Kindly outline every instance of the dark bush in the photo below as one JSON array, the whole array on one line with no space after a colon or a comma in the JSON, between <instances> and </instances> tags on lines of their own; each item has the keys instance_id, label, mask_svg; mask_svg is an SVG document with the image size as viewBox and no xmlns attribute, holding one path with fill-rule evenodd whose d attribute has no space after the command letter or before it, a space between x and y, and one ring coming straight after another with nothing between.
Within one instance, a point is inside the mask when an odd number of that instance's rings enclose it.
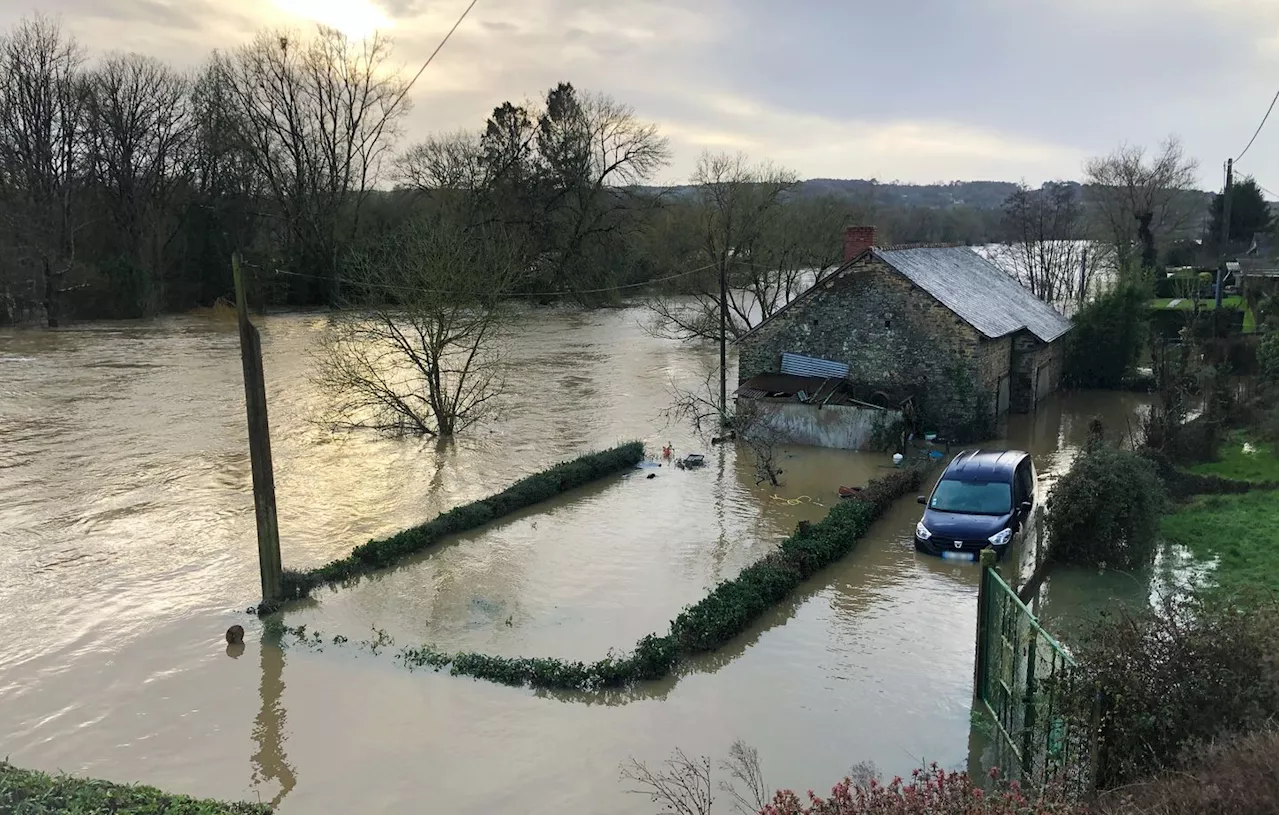
<instances>
[{"instance_id":1,"label":"dark bush","mask_svg":"<svg viewBox=\"0 0 1280 815\"><path fill-rule=\"evenodd\" d=\"M1164 489L1153 464L1138 454L1115 448L1101 446L1081 454L1068 472L1061 477L1049 496L1046 523L1049 536L1048 557L1056 562L1093 566L1107 565L1122 569L1129 569L1149 562L1157 549L1160 515L1165 505Z\"/></svg>"},{"instance_id":2,"label":"dark bush","mask_svg":"<svg viewBox=\"0 0 1280 815\"><path fill-rule=\"evenodd\" d=\"M496 495L446 511L431 521L402 531L386 539L370 541L354 548L350 556L304 572L286 569L282 576L282 594L286 600L305 598L316 586L346 581L365 573L386 567L437 542L446 536L473 529L498 518L635 465L643 459L644 448L641 442L631 442L609 450L588 454L574 460L558 464L545 471L526 477Z\"/></svg>"},{"instance_id":3,"label":"dark bush","mask_svg":"<svg viewBox=\"0 0 1280 815\"><path fill-rule=\"evenodd\" d=\"M1134 372L1146 337L1149 306L1149 294L1145 287L1136 283L1121 283L1116 288L1085 305L1073 318L1074 328L1066 337L1066 355L1064 365L1064 380L1069 386L1084 388L1117 388Z\"/></svg>"},{"instance_id":4,"label":"dark bush","mask_svg":"<svg viewBox=\"0 0 1280 815\"><path fill-rule=\"evenodd\" d=\"M1100 789L1111 789L1153 776L1172 766L1186 749L1231 733L1260 728L1276 721L1278 684L1277 602L1274 594L1246 599L1205 595L1164 599L1156 609L1124 610L1108 615L1073 647L1078 665L1074 678L1076 715L1087 716L1093 702L1092 688L1099 690L1103 701L1099 733L1099 757L1096 781Z\"/></svg>"}]
</instances>

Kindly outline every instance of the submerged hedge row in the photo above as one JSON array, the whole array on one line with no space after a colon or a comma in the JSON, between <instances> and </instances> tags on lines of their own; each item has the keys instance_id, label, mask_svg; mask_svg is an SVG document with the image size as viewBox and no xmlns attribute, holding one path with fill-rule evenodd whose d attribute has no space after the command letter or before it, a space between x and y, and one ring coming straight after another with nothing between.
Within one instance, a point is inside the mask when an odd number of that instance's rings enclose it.
<instances>
[{"instance_id":1,"label":"submerged hedge row","mask_svg":"<svg viewBox=\"0 0 1280 815\"><path fill-rule=\"evenodd\" d=\"M403 649L398 656L410 667L450 668L450 672L505 684L564 690L595 690L618 687L637 681L659 679L672 672L680 658L716 649L741 633L766 611L786 598L801 582L847 554L870 526L896 499L917 490L924 476L921 467L893 471L871 482L853 498L839 502L820 523L802 525L774 551L744 569L737 577L720 583L702 600L684 610L672 621L667 635L650 634L639 640L631 654L622 657L612 654L594 663L548 658L511 658L472 653L449 654L429 646Z\"/></svg>"},{"instance_id":2,"label":"submerged hedge row","mask_svg":"<svg viewBox=\"0 0 1280 815\"><path fill-rule=\"evenodd\" d=\"M644 459L644 445L640 442L630 442L608 450L588 454L526 477L498 494L444 512L431 521L405 530L385 539L373 540L354 548L349 556L307 571L285 570L282 576L282 593L285 600L303 599L318 585L340 582L384 568L439 541L446 536L470 530L486 523L633 466Z\"/></svg>"}]
</instances>

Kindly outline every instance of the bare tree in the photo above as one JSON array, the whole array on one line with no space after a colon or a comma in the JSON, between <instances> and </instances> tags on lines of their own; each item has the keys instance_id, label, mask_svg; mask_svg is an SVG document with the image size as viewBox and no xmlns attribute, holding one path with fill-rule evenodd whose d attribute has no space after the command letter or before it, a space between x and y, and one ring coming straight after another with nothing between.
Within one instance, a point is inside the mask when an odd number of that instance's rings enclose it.
<instances>
[{"instance_id":1,"label":"bare tree","mask_svg":"<svg viewBox=\"0 0 1280 815\"><path fill-rule=\"evenodd\" d=\"M195 125L189 110L190 92L188 80L156 59L135 54L110 56L89 77L88 112L89 149L97 187L105 194L119 250L141 279L134 282L132 307L140 314L152 313L159 310L163 277L163 253L179 224L170 205L176 191L185 183L191 166L188 149Z\"/></svg>"},{"instance_id":2,"label":"bare tree","mask_svg":"<svg viewBox=\"0 0 1280 815\"><path fill-rule=\"evenodd\" d=\"M623 764L621 771L622 778L639 786L627 792L647 796L662 808L661 813L672 815L710 815L714 801L712 761L707 755L691 758L677 748L659 769L652 769L642 762L633 759ZM718 789L727 794L739 815L752 815L764 809L770 801L771 793L764 779L758 752L739 739L731 745L728 760L720 762L719 769L728 774L729 780L719 780Z\"/></svg>"},{"instance_id":3,"label":"bare tree","mask_svg":"<svg viewBox=\"0 0 1280 815\"><path fill-rule=\"evenodd\" d=\"M1170 136L1148 160L1147 151L1140 146L1122 145L1107 156L1090 159L1086 164L1087 193L1091 200L1102 236L1114 248L1117 269L1129 269L1138 260L1144 268L1154 267L1157 261L1157 241L1168 237L1187 225L1193 213L1200 209L1189 204L1185 193L1193 189L1197 161L1186 157L1178 137Z\"/></svg>"},{"instance_id":4,"label":"bare tree","mask_svg":"<svg viewBox=\"0 0 1280 815\"><path fill-rule=\"evenodd\" d=\"M1063 309L1073 303L1083 303L1105 255L1088 241L1083 203L1075 185L1063 182L1047 182L1036 191L1022 183L1004 202L1005 241L996 248L994 259L1042 300Z\"/></svg>"},{"instance_id":5,"label":"bare tree","mask_svg":"<svg viewBox=\"0 0 1280 815\"><path fill-rule=\"evenodd\" d=\"M9 35L0 40L0 196L3 200L5 219L19 253L34 269L27 287L33 296L41 297L48 326L57 327L61 319L61 303L69 274L76 265L76 232L85 224L78 194L87 176L85 141L85 85L82 73L83 55L80 46L63 32L59 23L39 15L22 20Z\"/></svg>"},{"instance_id":6,"label":"bare tree","mask_svg":"<svg viewBox=\"0 0 1280 815\"><path fill-rule=\"evenodd\" d=\"M447 191L451 190L471 192L482 188L485 183L485 169L481 160L482 150L479 132L460 130L451 133L437 134L411 146L394 160L394 176L398 182L412 189L427 192Z\"/></svg>"},{"instance_id":7,"label":"bare tree","mask_svg":"<svg viewBox=\"0 0 1280 815\"><path fill-rule=\"evenodd\" d=\"M354 235L362 203L380 173L382 161L407 106L407 83L389 64L391 43L379 34L355 43L338 31L321 26L309 41L282 32L260 34L251 44L214 59L233 107L241 141L274 200L290 256L302 269L327 269L330 301L338 296L337 261L342 225Z\"/></svg>"},{"instance_id":8,"label":"bare tree","mask_svg":"<svg viewBox=\"0 0 1280 815\"><path fill-rule=\"evenodd\" d=\"M506 311L505 298L519 278L519 251L496 229L467 229L457 223L438 217L413 224L381 251L358 258L350 267L357 284L355 308L339 316L316 361L316 382L332 401L325 423L338 428L365 428L448 437L492 416L502 390L501 337Z\"/></svg>"},{"instance_id":9,"label":"bare tree","mask_svg":"<svg viewBox=\"0 0 1280 815\"><path fill-rule=\"evenodd\" d=\"M650 304L656 316L655 328L658 334L683 339L721 339L721 279L728 281L724 324L729 337L737 337L777 311L805 287L806 257L786 230L779 228L786 193L799 183L795 173L766 163L751 165L743 154L702 154L691 181L695 188L694 216L698 225L699 245L695 263L705 272L684 281L683 296L658 298Z\"/></svg>"},{"instance_id":10,"label":"bare tree","mask_svg":"<svg viewBox=\"0 0 1280 815\"><path fill-rule=\"evenodd\" d=\"M774 487L781 486L782 471L777 465L778 446L785 440L784 435L769 419L767 412L763 411L757 399L739 399L732 413L721 402L717 395L718 384L718 369L708 372L700 388L684 388L673 383L670 387L671 403L662 413L668 421L688 422L699 436L706 438L708 430L728 430L724 437L712 438L712 442L740 438L752 453L757 485L767 482Z\"/></svg>"},{"instance_id":11,"label":"bare tree","mask_svg":"<svg viewBox=\"0 0 1280 815\"><path fill-rule=\"evenodd\" d=\"M752 452L757 484L767 483L774 487L782 486L779 477L782 473L777 462L779 445L786 440L783 433L763 408L759 399L739 399L733 420L733 426L743 441Z\"/></svg>"}]
</instances>

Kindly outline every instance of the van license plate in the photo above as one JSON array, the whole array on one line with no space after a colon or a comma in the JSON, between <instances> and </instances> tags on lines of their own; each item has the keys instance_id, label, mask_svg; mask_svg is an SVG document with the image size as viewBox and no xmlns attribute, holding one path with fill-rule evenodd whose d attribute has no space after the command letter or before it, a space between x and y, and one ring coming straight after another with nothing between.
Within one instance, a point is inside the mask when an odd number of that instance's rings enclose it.
<instances>
[{"instance_id":1,"label":"van license plate","mask_svg":"<svg viewBox=\"0 0 1280 815\"><path fill-rule=\"evenodd\" d=\"M965 561L972 562L975 558L974 553L962 551L948 551L950 550L941 552L942 558L950 560Z\"/></svg>"}]
</instances>

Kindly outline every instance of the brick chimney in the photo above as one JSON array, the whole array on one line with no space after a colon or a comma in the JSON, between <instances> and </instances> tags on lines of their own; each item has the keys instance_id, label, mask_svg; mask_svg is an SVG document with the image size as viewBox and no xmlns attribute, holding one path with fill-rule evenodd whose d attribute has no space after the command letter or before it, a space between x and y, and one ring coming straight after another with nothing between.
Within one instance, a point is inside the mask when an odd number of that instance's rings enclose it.
<instances>
[{"instance_id":1,"label":"brick chimney","mask_svg":"<svg viewBox=\"0 0 1280 815\"><path fill-rule=\"evenodd\" d=\"M861 253L875 245L876 228L872 226L847 226L845 230L844 243L844 261L847 262L853 259Z\"/></svg>"}]
</instances>

